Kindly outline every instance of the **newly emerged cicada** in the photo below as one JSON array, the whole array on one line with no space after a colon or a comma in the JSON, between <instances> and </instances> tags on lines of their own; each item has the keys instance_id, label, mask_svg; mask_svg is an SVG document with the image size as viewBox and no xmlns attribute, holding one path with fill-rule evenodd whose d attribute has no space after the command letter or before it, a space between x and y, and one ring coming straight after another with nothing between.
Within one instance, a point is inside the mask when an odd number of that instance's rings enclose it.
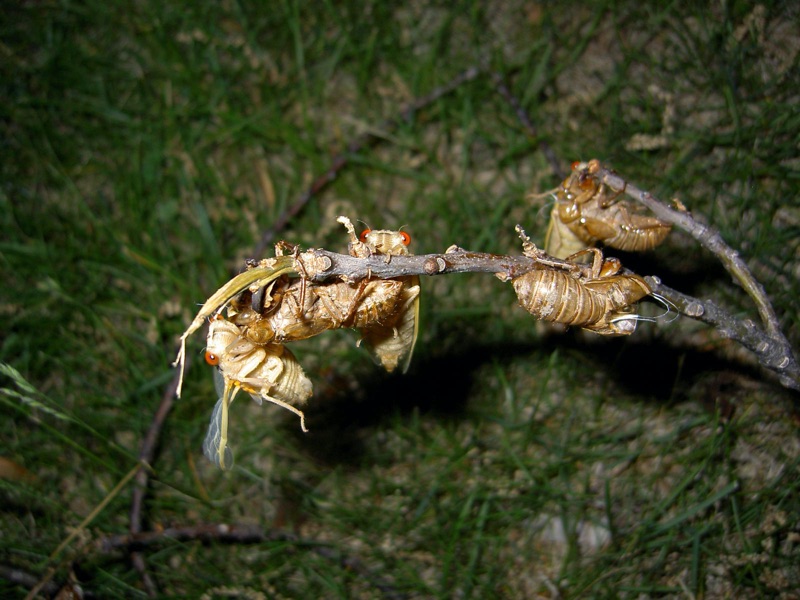
<instances>
[{"instance_id":1,"label":"newly emerged cicada","mask_svg":"<svg viewBox=\"0 0 800 600\"><path fill-rule=\"evenodd\" d=\"M203 449L206 456L220 468L229 469L233 462L233 456L228 444L228 408L240 390L246 392L259 404L266 400L299 415L302 430L306 431L304 412L295 407L306 403L313 391L312 384L290 350L279 344L254 344L243 336L240 328L219 315L210 321L205 357L207 363L218 368L217 380L221 380L220 398L214 409Z\"/></svg>"},{"instance_id":2,"label":"newly emerged cicada","mask_svg":"<svg viewBox=\"0 0 800 600\"><path fill-rule=\"evenodd\" d=\"M186 346L187 339L202 326L206 319L219 314L236 296L252 287L258 289L268 285L273 281L281 278L291 273L296 273L294 258L287 256L283 256L270 259L264 259L245 271L235 276L216 291L202 306L186 331L181 335L179 352L173 365L179 367L180 371L176 394L180 398L185 368Z\"/></svg>"},{"instance_id":3,"label":"newly emerged cicada","mask_svg":"<svg viewBox=\"0 0 800 600\"><path fill-rule=\"evenodd\" d=\"M402 372L406 372L409 366L418 334L420 281L418 276L408 276L390 280L371 280L370 283L376 282L387 283L391 281L401 285L399 300L391 313L384 312L384 318L374 320L364 325L357 325L364 343L379 364L392 373L400 364ZM410 235L403 231L381 230L368 229L363 231L360 237L356 237L353 225L347 217L339 217L338 221L345 226L350 236L349 251L353 257L367 257L374 254L385 255L388 262L392 256L404 256L409 254Z\"/></svg>"},{"instance_id":4,"label":"newly emerged cicada","mask_svg":"<svg viewBox=\"0 0 800 600\"><path fill-rule=\"evenodd\" d=\"M671 225L657 218L638 213L630 203L619 198L624 190L612 190L596 176L602 167L596 158L586 162L575 162L572 166L572 171L555 192L555 202L545 242L545 251L552 256L565 258L588 244L600 242L607 246L626 251L644 251L654 248L664 240L671 230Z\"/></svg>"},{"instance_id":5,"label":"newly emerged cicada","mask_svg":"<svg viewBox=\"0 0 800 600\"><path fill-rule=\"evenodd\" d=\"M638 318L634 311L634 305L652 291L642 277L634 274L622 274L620 261L610 258L604 260L601 251L595 248L589 248L567 257L567 261L576 259L587 253L593 253L593 263L587 275L584 268L578 268L574 273L552 267L543 267L517 277L512 282L521 306L538 319L586 329L601 335L612 336L630 335L634 332ZM531 257L536 250L524 237L525 243L525 254Z\"/></svg>"}]
</instances>

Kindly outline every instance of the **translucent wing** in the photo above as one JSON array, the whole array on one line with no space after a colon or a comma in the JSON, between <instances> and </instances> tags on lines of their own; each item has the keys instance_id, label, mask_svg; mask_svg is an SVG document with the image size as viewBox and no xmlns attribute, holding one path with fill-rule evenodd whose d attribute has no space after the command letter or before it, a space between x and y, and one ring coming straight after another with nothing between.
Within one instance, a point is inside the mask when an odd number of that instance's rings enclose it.
<instances>
[{"instance_id":1,"label":"translucent wing","mask_svg":"<svg viewBox=\"0 0 800 600\"><path fill-rule=\"evenodd\" d=\"M223 397L220 397L213 409L207 433L202 445L203 453L209 460L222 470L227 470L231 469L234 463L233 453L230 447L226 445L221 447L223 423Z\"/></svg>"}]
</instances>

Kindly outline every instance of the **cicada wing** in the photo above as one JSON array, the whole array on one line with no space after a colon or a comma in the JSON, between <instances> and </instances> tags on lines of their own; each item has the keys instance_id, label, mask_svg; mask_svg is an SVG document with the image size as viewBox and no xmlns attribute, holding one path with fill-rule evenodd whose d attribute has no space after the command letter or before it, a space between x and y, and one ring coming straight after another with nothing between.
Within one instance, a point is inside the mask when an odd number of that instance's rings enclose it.
<instances>
[{"instance_id":1,"label":"cicada wing","mask_svg":"<svg viewBox=\"0 0 800 600\"><path fill-rule=\"evenodd\" d=\"M403 291L402 304L395 318L388 323L383 323L361 328L362 340L375 361L389 372L394 372L399 365L404 373L410 364L419 329L419 293L420 289L418 276L409 277Z\"/></svg>"},{"instance_id":2,"label":"cicada wing","mask_svg":"<svg viewBox=\"0 0 800 600\"><path fill-rule=\"evenodd\" d=\"M226 445L221 447L222 439L223 401L223 397L220 397L213 409L207 433L202 445L203 453L207 458L219 468L223 470L228 470L232 468L234 462L233 453L230 447Z\"/></svg>"},{"instance_id":3,"label":"cicada wing","mask_svg":"<svg viewBox=\"0 0 800 600\"><path fill-rule=\"evenodd\" d=\"M232 468L234 462L233 453L228 444L228 437L229 407L240 388L230 380L226 379L219 370L215 368L214 372L215 386L220 396L212 412L208 431L203 444L203 452L215 465L224 470L228 470Z\"/></svg>"},{"instance_id":4,"label":"cicada wing","mask_svg":"<svg viewBox=\"0 0 800 600\"><path fill-rule=\"evenodd\" d=\"M214 383L217 394L220 398L224 395L225 389L225 380L219 368L214 368L213 373Z\"/></svg>"},{"instance_id":5,"label":"cicada wing","mask_svg":"<svg viewBox=\"0 0 800 600\"><path fill-rule=\"evenodd\" d=\"M419 277L415 277L411 280L416 288L416 295L413 301L413 307L410 308L409 319L413 319L413 334L405 356L402 363L402 372L406 373L410 365L414 350L417 341L419 329L420 305L420 284Z\"/></svg>"}]
</instances>

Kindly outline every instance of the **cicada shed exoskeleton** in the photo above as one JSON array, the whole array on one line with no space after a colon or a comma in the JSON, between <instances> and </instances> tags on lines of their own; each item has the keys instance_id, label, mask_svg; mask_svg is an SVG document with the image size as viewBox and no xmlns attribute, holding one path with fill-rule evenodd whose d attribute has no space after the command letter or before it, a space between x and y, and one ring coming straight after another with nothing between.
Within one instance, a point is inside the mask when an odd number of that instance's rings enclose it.
<instances>
[{"instance_id":1,"label":"cicada shed exoskeleton","mask_svg":"<svg viewBox=\"0 0 800 600\"><path fill-rule=\"evenodd\" d=\"M545 243L545 251L550 255L562 258L577 251L579 246L601 242L606 246L625 251L643 251L652 249L661 243L671 231L671 225L655 217L644 215L635 211L633 206L620 198L624 190L612 190L598 178L601 167L599 161L593 159L587 162L575 162L572 166L572 171L555 193L555 205L551 213L551 219Z\"/></svg>"}]
</instances>

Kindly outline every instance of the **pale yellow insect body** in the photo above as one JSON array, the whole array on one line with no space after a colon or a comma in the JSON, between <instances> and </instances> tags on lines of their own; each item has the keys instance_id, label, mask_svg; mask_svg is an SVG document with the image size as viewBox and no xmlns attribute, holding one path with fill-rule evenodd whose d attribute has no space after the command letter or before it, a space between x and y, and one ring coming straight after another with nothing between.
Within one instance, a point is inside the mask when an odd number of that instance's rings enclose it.
<instances>
[{"instance_id":1,"label":"pale yellow insect body","mask_svg":"<svg viewBox=\"0 0 800 600\"><path fill-rule=\"evenodd\" d=\"M400 365L404 373L409 367L418 334L420 281L418 276L409 276L390 280L378 280L402 282L402 289L396 308L392 313L384 312L386 318L359 329L364 343L376 359L388 372L392 372ZM358 239L351 222L345 217L340 217L339 221L345 225L351 238L349 246L350 254L357 257L365 257L376 254L385 255L387 263L394 256L403 256L409 254L410 237L406 232L389 230L365 230Z\"/></svg>"},{"instance_id":2,"label":"pale yellow insect body","mask_svg":"<svg viewBox=\"0 0 800 600\"><path fill-rule=\"evenodd\" d=\"M239 390L245 390L259 405L265 400L287 409L300 417L302 430L306 432L304 413L294 406L304 404L313 393L312 384L290 350L279 344L256 345L245 338L239 327L221 317L217 317L210 322L206 351L206 361L217 366L222 379L221 398L214 410L203 450L220 468L227 469L232 466L232 454L227 445L228 409Z\"/></svg>"}]
</instances>

